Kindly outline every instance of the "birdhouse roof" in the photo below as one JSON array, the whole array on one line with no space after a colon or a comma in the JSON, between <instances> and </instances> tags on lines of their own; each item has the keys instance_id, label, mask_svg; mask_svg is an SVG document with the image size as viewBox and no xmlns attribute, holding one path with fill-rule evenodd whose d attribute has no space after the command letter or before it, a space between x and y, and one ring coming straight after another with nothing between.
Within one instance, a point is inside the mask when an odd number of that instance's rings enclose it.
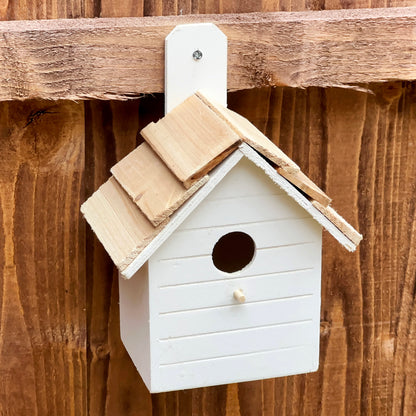
<instances>
[{"instance_id":1,"label":"birdhouse roof","mask_svg":"<svg viewBox=\"0 0 416 416\"><path fill-rule=\"evenodd\" d=\"M110 169L112 176L82 205L81 211L123 276L129 279L205 198L236 164L242 157L246 157L263 170L266 175L300 205L347 249L353 251L362 239L361 235L329 206L331 199L308 178L293 161L246 119L228 109L210 101L198 92L186 100L156 123L151 123L140 132L146 141Z\"/></svg>"}]
</instances>

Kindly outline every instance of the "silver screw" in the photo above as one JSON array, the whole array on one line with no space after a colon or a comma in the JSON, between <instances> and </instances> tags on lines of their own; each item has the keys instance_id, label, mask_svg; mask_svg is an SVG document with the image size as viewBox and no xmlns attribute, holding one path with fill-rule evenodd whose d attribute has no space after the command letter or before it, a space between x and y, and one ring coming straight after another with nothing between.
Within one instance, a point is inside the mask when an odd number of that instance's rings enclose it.
<instances>
[{"instance_id":1,"label":"silver screw","mask_svg":"<svg viewBox=\"0 0 416 416\"><path fill-rule=\"evenodd\" d=\"M196 61L197 61L201 60L203 55L201 51L199 50L195 50L192 55L193 59Z\"/></svg>"}]
</instances>

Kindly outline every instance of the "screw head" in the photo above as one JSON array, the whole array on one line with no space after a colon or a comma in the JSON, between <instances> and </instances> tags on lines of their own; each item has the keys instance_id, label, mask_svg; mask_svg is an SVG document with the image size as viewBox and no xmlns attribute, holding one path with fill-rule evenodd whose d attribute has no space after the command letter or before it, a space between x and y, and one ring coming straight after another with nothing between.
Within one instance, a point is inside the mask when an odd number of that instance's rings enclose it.
<instances>
[{"instance_id":1,"label":"screw head","mask_svg":"<svg viewBox=\"0 0 416 416\"><path fill-rule=\"evenodd\" d=\"M196 61L197 61L201 60L203 55L201 51L199 50L195 50L192 55L193 59Z\"/></svg>"}]
</instances>

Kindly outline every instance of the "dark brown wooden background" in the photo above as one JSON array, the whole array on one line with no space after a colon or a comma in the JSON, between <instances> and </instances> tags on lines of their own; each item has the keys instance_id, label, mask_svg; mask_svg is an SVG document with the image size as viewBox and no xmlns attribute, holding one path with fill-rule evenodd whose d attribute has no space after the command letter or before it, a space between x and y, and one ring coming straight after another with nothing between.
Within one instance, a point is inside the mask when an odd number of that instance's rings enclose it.
<instances>
[{"instance_id":1,"label":"dark brown wooden background","mask_svg":"<svg viewBox=\"0 0 416 416\"><path fill-rule=\"evenodd\" d=\"M364 240L355 254L349 254L328 236L324 237L321 325L321 351L320 370L313 374L155 395L149 394L124 349L119 338L118 292L116 273L108 257L80 216L79 206L109 175L109 168L138 144L138 128L162 115L162 97L157 95L127 102L56 102L38 101L0 103L0 415L188 416L377 415L416 415L416 196L416 84L399 82L369 86L373 94L341 89L310 89L268 88L232 93L229 97L230 107L247 117L286 151L334 200L333 206L364 234ZM24 19L132 16L189 13L216 13L415 5L416 1L371 0L4 0L0 2L0 19Z\"/></svg>"}]
</instances>

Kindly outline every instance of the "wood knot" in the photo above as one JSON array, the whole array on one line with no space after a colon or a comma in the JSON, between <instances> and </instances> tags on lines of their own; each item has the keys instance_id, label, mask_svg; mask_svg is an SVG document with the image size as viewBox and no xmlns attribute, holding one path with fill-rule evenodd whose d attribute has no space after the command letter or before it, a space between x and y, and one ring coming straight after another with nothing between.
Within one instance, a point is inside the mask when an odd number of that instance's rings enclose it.
<instances>
[{"instance_id":1,"label":"wood knot","mask_svg":"<svg viewBox=\"0 0 416 416\"><path fill-rule=\"evenodd\" d=\"M332 324L330 321L322 320L321 319L320 326L320 335L324 337L325 336L329 336L329 335L331 331Z\"/></svg>"},{"instance_id":2,"label":"wood knot","mask_svg":"<svg viewBox=\"0 0 416 416\"><path fill-rule=\"evenodd\" d=\"M395 82L387 82L380 85L376 88L375 92L378 99L381 104L386 104L388 105L398 100L402 96L404 88L403 86L403 82L399 81Z\"/></svg>"},{"instance_id":3,"label":"wood knot","mask_svg":"<svg viewBox=\"0 0 416 416\"><path fill-rule=\"evenodd\" d=\"M325 10L325 1L323 0L307 0L306 5L307 9L316 11Z\"/></svg>"},{"instance_id":4,"label":"wood knot","mask_svg":"<svg viewBox=\"0 0 416 416\"><path fill-rule=\"evenodd\" d=\"M250 84L254 87L259 88L276 84L274 83L273 75L268 68L267 49L256 46L253 49L253 57L248 55L247 56L243 55L244 64L247 71L248 78L250 79Z\"/></svg>"},{"instance_id":5,"label":"wood knot","mask_svg":"<svg viewBox=\"0 0 416 416\"><path fill-rule=\"evenodd\" d=\"M101 360L106 359L108 356L110 352L110 350L108 344L100 344L96 347L95 352L95 354L98 359Z\"/></svg>"}]
</instances>

